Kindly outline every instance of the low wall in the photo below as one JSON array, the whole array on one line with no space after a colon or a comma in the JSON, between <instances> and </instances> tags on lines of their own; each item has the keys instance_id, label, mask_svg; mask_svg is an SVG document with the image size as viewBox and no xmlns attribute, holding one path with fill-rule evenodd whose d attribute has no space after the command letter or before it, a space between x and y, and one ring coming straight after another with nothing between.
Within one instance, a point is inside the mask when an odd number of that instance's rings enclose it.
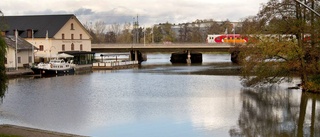
<instances>
[{"instance_id":1,"label":"low wall","mask_svg":"<svg viewBox=\"0 0 320 137\"><path fill-rule=\"evenodd\" d=\"M75 73L77 74L88 73L92 72L92 65L77 65L73 68L75 69Z\"/></svg>"},{"instance_id":2,"label":"low wall","mask_svg":"<svg viewBox=\"0 0 320 137\"><path fill-rule=\"evenodd\" d=\"M95 69L108 69L106 70L111 69L123 69L137 67L138 65L138 61L124 61L126 62L118 61L114 61L110 62L101 62L93 63L93 64L92 68Z\"/></svg>"}]
</instances>

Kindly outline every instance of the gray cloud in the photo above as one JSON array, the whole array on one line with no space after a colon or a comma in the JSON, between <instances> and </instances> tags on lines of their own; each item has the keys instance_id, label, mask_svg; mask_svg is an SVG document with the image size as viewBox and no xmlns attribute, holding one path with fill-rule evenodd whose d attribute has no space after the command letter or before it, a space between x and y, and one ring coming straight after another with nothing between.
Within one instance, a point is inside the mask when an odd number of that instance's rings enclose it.
<instances>
[{"instance_id":1,"label":"gray cloud","mask_svg":"<svg viewBox=\"0 0 320 137\"><path fill-rule=\"evenodd\" d=\"M69 1L64 1L62 0L58 2L54 0L39 1L35 0L22 1L6 0L0 0L0 8L5 15L26 15L49 14L75 14L82 23L93 23L97 21L103 21L107 24L117 23L122 24L126 22L132 23L134 18L139 14L139 21L141 26L150 26L154 24L167 22L174 23L178 23L191 22L197 19L205 19L224 20L228 19L231 21L238 21L242 18L251 15L255 15L258 11L260 4L269 0L247 0L243 1L231 0L225 0L221 1L213 0L174 0L176 1L168 0L147 0L149 1L141 0L118 0L114 1L108 0L92 0L89 2L85 0Z\"/></svg>"},{"instance_id":2,"label":"gray cloud","mask_svg":"<svg viewBox=\"0 0 320 137\"><path fill-rule=\"evenodd\" d=\"M83 8L81 8L76 10L75 9L74 14L78 16L85 15L90 15L94 14L93 10L91 9Z\"/></svg>"},{"instance_id":3,"label":"gray cloud","mask_svg":"<svg viewBox=\"0 0 320 137\"><path fill-rule=\"evenodd\" d=\"M47 10L39 11L33 11L35 10L25 11L24 14L27 15L47 15L50 14L48 15L55 14L70 14L71 12L61 10L57 11L54 11L50 9L45 9Z\"/></svg>"}]
</instances>

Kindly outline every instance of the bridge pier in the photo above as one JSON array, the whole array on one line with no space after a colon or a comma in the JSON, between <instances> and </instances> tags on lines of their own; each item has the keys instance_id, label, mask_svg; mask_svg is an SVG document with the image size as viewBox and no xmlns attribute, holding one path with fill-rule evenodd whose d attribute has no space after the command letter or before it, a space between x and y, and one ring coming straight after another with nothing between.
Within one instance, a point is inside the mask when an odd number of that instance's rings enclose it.
<instances>
[{"instance_id":1,"label":"bridge pier","mask_svg":"<svg viewBox=\"0 0 320 137\"><path fill-rule=\"evenodd\" d=\"M171 54L171 60L170 58L171 63L185 63L189 64L194 63L202 63L202 53L194 53L189 50L188 50L184 52L176 52Z\"/></svg>"},{"instance_id":2,"label":"bridge pier","mask_svg":"<svg viewBox=\"0 0 320 137\"><path fill-rule=\"evenodd\" d=\"M146 59L146 55L145 55L138 50L131 50L130 52L130 56L129 57L130 61L138 61L139 64L141 64L141 62L148 60Z\"/></svg>"},{"instance_id":3,"label":"bridge pier","mask_svg":"<svg viewBox=\"0 0 320 137\"><path fill-rule=\"evenodd\" d=\"M187 64L191 64L191 55L190 50L187 50L187 61L186 59Z\"/></svg>"},{"instance_id":4,"label":"bridge pier","mask_svg":"<svg viewBox=\"0 0 320 137\"><path fill-rule=\"evenodd\" d=\"M233 48L230 50L231 58L232 63L236 63L236 64L240 63L240 58L239 53L240 55L240 49L238 47L234 47L236 48Z\"/></svg>"}]
</instances>

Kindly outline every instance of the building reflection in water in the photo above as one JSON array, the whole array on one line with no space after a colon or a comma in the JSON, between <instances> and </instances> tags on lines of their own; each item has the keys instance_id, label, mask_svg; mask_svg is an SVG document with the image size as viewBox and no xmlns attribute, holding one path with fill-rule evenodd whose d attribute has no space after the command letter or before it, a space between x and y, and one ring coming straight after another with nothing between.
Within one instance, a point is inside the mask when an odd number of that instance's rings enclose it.
<instances>
[{"instance_id":1,"label":"building reflection in water","mask_svg":"<svg viewBox=\"0 0 320 137\"><path fill-rule=\"evenodd\" d=\"M297 91L288 90L284 90L278 87L268 87L270 88L248 89L242 89L241 95L242 103L242 110L239 117L238 123L238 127L234 128L229 131L230 136L271 136L275 137L280 136L282 137L287 136L296 136L301 137L306 136L315 137L320 135L320 107L316 104L320 102L320 96L308 93L304 93Z\"/></svg>"}]
</instances>

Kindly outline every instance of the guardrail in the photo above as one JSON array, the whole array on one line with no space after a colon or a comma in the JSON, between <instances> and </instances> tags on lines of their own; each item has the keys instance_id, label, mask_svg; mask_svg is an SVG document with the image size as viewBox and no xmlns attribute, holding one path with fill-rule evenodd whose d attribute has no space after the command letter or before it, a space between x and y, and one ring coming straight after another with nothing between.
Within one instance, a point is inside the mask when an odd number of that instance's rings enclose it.
<instances>
[{"instance_id":1,"label":"guardrail","mask_svg":"<svg viewBox=\"0 0 320 137\"><path fill-rule=\"evenodd\" d=\"M124 61L126 62L118 61L112 61L110 62L101 62L93 63L93 64L92 68L95 69L122 69L137 67L138 65L138 61Z\"/></svg>"}]
</instances>

